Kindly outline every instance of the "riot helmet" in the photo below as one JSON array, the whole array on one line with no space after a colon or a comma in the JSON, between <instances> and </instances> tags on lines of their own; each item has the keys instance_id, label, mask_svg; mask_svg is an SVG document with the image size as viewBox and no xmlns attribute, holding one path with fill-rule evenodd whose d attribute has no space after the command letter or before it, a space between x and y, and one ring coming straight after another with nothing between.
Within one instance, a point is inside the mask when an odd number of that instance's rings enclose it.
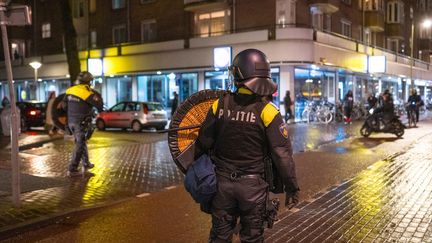
<instances>
[{"instance_id":1,"label":"riot helmet","mask_svg":"<svg viewBox=\"0 0 432 243\"><path fill-rule=\"evenodd\" d=\"M87 71L82 71L84 72L80 72L77 77L77 82L75 83L82 84L87 84L89 85L94 78L92 74L91 73Z\"/></svg>"},{"instance_id":2,"label":"riot helmet","mask_svg":"<svg viewBox=\"0 0 432 243\"><path fill-rule=\"evenodd\" d=\"M257 49L246 49L237 54L233 60L233 62L229 69L234 79L234 83L238 89L239 88L244 86L256 94L263 96L272 95L277 89L277 85L271 78L270 63L265 54Z\"/></svg>"}]
</instances>

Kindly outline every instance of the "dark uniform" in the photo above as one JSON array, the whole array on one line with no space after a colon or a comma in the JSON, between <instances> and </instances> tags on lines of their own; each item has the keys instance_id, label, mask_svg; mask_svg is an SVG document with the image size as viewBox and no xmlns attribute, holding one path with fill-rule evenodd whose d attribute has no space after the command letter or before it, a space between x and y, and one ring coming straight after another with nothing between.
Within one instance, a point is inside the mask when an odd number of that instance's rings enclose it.
<instances>
[{"instance_id":1,"label":"dark uniform","mask_svg":"<svg viewBox=\"0 0 432 243\"><path fill-rule=\"evenodd\" d=\"M419 116L420 106L422 102L421 97L421 96L417 94L418 93L414 90L410 96L409 96L408 100L408 104L410 107L411 108L410 111L412 110L415 111L416 118L416 122L420 121L419 120Z\"/></svg>"},{"instance_id":2,"label":"dark uniform","mask_svg":"<svg viewBox=\"0 0 432 243\"><path fill-rule=\"evenodd\" d=\"M92 116L92 110L95 106L100 112L103 107L103 101L99 94L90 88L89 84L93 80L93 76L87 72L81 72L78 77L79 84L71 87L67 89L65 98L67 107L68 126L74 136L75 142L75 146L73 152L71 164L69 166L69 174L78 172L77 169L81 160L83 163L83 168L87 169L95 167L89 160L89 159L86 141L86 134L88 131Z\"/></svg>"},{"instance_id":3,"label":"dark uniform","mask_svg":"<svg viewBox=\"0 0 432 243\"><path fill-rule=\"evenodd\" d=\"M240 237L242 242L262 242L263 238L265 209L268 196L268 185L264 178L264 157L271 155L284 182L287 198L286 203L293 201L297 204L298 198L298 191L291 145L287 128L279 111L273 103L267 101L265 97L274 92L276 87L270 77L270 66L264 54L258 50L248 49L238 54L233 62L234 68L239 68L243 79L234 73L236 84L238 91L227 95L213 104L200 130L197 144L210 155L215 165L218 184L218 191L211 204L212 220L212 227L209 238L210 242L230 242L237 222L237 218L240 217L241 228ZM252 70L247 70L246 66L252 66ZM253 83L248 83L251 79Z\"/></svg>"}]
</instances>

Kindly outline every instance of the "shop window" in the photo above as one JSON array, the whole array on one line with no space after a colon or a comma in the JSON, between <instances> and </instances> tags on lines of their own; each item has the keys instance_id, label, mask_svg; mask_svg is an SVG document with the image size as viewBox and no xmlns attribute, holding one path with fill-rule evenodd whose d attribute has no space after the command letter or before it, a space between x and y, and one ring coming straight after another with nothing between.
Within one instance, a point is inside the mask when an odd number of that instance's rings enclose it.
<instances>
[{"instance_id":1,"label":"shop window","mask_svg":"<svg viewBox=\"0 0 432 243\"><path fill-rule=\"evenodd\" d=\"M112 30L113 38L113 44L118 44L126 42L126 26L124 25L117 25L119 26L114 26Z\"/></svg>"},{"instance_id":2,"label":"shop window","mask_svg":"<svg viewBox=\"0 0 432 243\"><path fill-rule=\"evenodd\" d=\"M325 15L324 16L324 30L331 32L331 15L327 14Z\"/></svg>"},{"instance_id":3,"label":"shop window","mask_svg":"<svg viewBox=\"0 0 432 243\"><path fill-rule=\"evenodd\" d=\"M161 103L164 107L167 107L168 103L169 91L167 86L169 81L166 75L148 75L144 76L138 76L138 101L148 101L157 102Z\"/></svg>"},{"instance_id":4,"label":"shop window","mask_svg":"<svg viewBox=\"0 0 432 243\"><path fill-rule=\"evenodd\" d=\"M230 30L230 10L222 10L220 11L211 12L197 13L195 15L195 31L197 35L201 37L216 36L221 35Z\"/></svg>"},{"instance_id":5,"label":"shop window","mask_svg":"<svg viewBox=\"0 0 432 243\"><path fill-rule=\"evenodd\" d=\"M42 38L50 38L51 36L51 27L50 23L45 23L43 24L42 25Z\"/></svg>"},{"instance_id":6,"label":"shop window","mask_svg":"<svg viewBox=\"0 0 432 243\"><path fill-rule=\"evenodd\" d=\"M205 72L205 89L222 90L226 90L230 88L230 83L227 71L213 71L209 72Z\"/></svg>"},{"instance_id":7,"label":"shop window","mask_svg":"<svg viewBox=\"0 0 432 243\"><path fill-rule=\"evenodd\" d=\"M156 20L152 19L150 20L145 20L141 22L141 39L143 43L146 42L151 42L156 40Z\"/></svg>"},{"instance_id":8,"label":"shop window","mask_svg":"<svg viewBox=\"0 0 432 243\"><path fill-rule=\"evenodd\" d=\"M125 8L125 4L126 4L125 0L112 0L112 9L118 9Z\"/></svg>"},{"instance_id":9,"label":"shop window","mask_svg":"<svg viewBox=\"0 0 432 243\"><path fill-rule=\"evenodd\" d=\"M341 21L341 34L348 37L351 37L351 23L346 21Z\"/></svg>"},{"instance_id":10,"label":"shop window","mask_svg":"<svg viewBox=\"0 0 432 243\"><path fill-rule=\"evenodd\" d=\"M132 100L132 79L128 77L115 77L113 78L108 78L107 81L107 101L106 101L108 106L112 106L119 102Z\"/></svg>"},{"instance_id":11,"label":"shop window","mask_svg":"<svg viewBox=\"0 0 432 243\"><path fill-rule=\"evenodd\" d=\"M405 16L404 15L404 6L403 2L399 1L392 1L387 3L387 23L403 23L404 21Z\"/></svg>"}]
</instances>

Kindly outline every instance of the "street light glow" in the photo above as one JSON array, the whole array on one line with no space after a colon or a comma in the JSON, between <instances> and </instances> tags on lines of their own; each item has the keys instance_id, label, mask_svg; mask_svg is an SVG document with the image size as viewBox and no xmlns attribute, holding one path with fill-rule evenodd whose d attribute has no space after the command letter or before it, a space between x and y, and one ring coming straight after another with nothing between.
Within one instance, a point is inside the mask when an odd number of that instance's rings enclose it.
<instances>
[{"instance_id":1,"label":"street light glow","mask_svg":"<svg viewBox=\"0 0 432 243\"><path fill-rule=\"evenodd\" d=\"M424 20L422 24L423 27L426 28L430 28L432 25L432 20L428 19L426 20Z\"/></svg>"},{"instance_id":2,"label":"street light glow","mask_svg":"<svg viewBox=\"0 0 432 243\"><path fill-rule=\"evenodd\" d=\"M40 68L42 65L40 62L35 61L28 64L32 67L32 68L36 70Z\"/></svg>"}]
</instances>

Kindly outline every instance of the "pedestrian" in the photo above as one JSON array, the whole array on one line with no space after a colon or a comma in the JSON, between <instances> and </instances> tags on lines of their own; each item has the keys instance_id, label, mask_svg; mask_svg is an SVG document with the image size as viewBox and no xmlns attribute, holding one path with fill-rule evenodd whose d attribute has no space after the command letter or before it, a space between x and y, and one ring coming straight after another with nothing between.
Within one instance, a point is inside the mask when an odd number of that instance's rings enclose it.
<instances>
[{"instance_id":1,"label":"pedestrian","mask_svg":"<svg viewBox=\"0 0 432 243\"><path fill-rule=\"evenodd\" d=\"M49 135L53 135L56 131L56 127L54 125L52 117L52 110L53 104L55 100L55 92L51 92L48 100L46 111L45 128Z\"/></svg>"},{"instance_id":2,"label":"pedestrian","mask_svg":"<svg viewBox=\"0 0 432 243\"><path fill-rule=\"evenodd\" d=\"M82 162L82 170L83 172L94 167L94 165L89 160L89 159L86 141L88 138L89 132L92 132L91 127L92 115L93 111L92 110L94 106L101 112L103 108L103 100L97 92L90 88L90 84L93 79L91 72L83 71L77 77L77 84L67 89L65 99L68 123L68 127L74 136L75 146L73 152L72 159L68 169L68 176L79 175L78 167L81 160Z\"/></svg>"},{"instance_id":3,"label":"pedestrian","mask_svg":"<svg viewBox=\"0 0 432 243\"><path fill-rule=\"evenodd\" d=\"M369 93L369 95L367 99L368 107L370 109L371 109L375 108L376 104L377 104L378 100L373 93Z\"/></svg>"},{"instance_id":4,"label":"pedestrian","mask_svg":"<svg viewBox=\"0 0 432 243\"><path fill-rule=\"evenodd\" d=\"M2 108L6 108L6 107L10 106L10 102L8 98L5 96L4 96L1 103L2 104Z\"/></svg>"},{"instance_id":5,"label":"pedestrian","mask_svg":"<svg viewBox=\"0 0 432 243\"><path fill-rule=\"evenodd\" d=\"M20 56L17 50L15 50L14 53L14 60L18 60L20 57Z\"/></svg>"},{"instance_id":6,"label":"pedestrian","mask_svg":"<svg viewBox=\"0 0 432 243\"><path fill-rule=\"evenodd\" d=\"M174 97L172 101L171 112L171 117L172 117L178 106L178 96L177 92L174 91L173 94Z\"/></svg>"},{"instance_id":7,"label":"pedestrian","mask_svg":"<svg viewBox=\"0 0 432 243\"><path fill-rule=\"evenodd\" d=\"M285 121L288 123L290 123L290 119L292 118L292 110L291 108L293 104L293 102L290 96L290 91L286 91L286 94L284 98L285 117Z\"/></svg>"},{"instance_id":8,"label":"pedestrian","mask_svg":"<svg viewBox=\"0 0 432 243\"><path fill-rule=\"evenodd\" d=\"M418 95L416 89L413 89L411 92L411 94L408 99L408 103L412 108L413 111L415 111L416 118L416 122L420 121L419 120L420 106L424 105L424 103L422 100L420 95Z\"/></svg>"},{"instance_id":9,"label":"pedestrian","mask_svg":"<svg viewBox=\"0 0 432 243\"><path fill-rule=\"evenodd\" d=\"M290 208L298 203L298 188L292 154L292 149L287 127L279 111L274 104L268 101L267 97L276 91L277 85L271 80L270 64L264 53L255 49L248 49L239 53L234 59L230 71L233 76L236 89L235 93L228 93L213 103L201 127L197 141L198 148L209 155L214 163L217 181L217 192L210 205L210 210L212 217L212 226L208 242L231 242L237 219L240 218L240 238L242 242L263 242L264 221L269 192L268 184L263 177L265 170L265 160L267 156L271 157L284 183L286 196L285 205Z\"/></svg>"},{"instance_id":10,"label":"pedestrian","mask_svg":"<svg viewBox=\"0 0 432 243\"><path fill-rule=\"evenodd\" d=\"M353 107L353 94L351 90L348 90L347 94L345 96L343 102L344 100L344 119L345 124L351 124L352 122L352 116L351 118Z\"/></svg>"}]
</instances>

